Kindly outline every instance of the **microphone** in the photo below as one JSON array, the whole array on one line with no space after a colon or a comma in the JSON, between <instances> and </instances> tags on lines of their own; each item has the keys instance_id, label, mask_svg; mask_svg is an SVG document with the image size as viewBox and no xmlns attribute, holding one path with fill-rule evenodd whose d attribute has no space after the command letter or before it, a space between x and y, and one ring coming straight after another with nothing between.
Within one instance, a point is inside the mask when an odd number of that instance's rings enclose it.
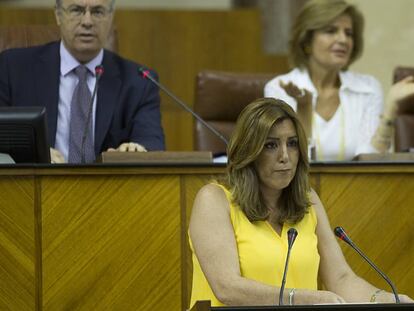
<instances>
[{"instance_id":1,"label":"microphone","mask_svg":"<svg viewBox=\"0 0 414 311\"><path fill-rule=\"evenodd\" d=\"M400 300L398 296L397 291L394 285L388 277L359 249L353 242L346 233L344 229L342 227L338 226L334 230L335 235L341 240L348 244L349 245L373 268L376 272L380 274L383 279L389 284L395 297L396 303L400 303Z\"/></svg>"},{"instance_id":2,"label":"microphone","mask_svg":"<svg viewBox=\"0 0 414 311\"><path fill-rule=\"evenodd\" d=\"M279 305L283 305L283 295L287 276L288 266L290 255L291 250L294 242L298 234L297 230L294 228L290 228L287 233L288 239L288 250L286 258L285 263L284 271L281 285L279 295Z\"/></svg>"},{"instance_id":3,"label":"microphone","mask_svg":"<svg viewBox=\"0 0 414 311\"><path fill-rule=\"evenodd\" d=\"M88 107L88 111L86 125L85 129L84 129L82 138L81 143L81 163L85 163L85 144L89 129L89 125L91 121L93 106L93 105L96 95L98 87L98 83L100 79L104 72L104 68L103 65L99 65L95 67L95 70L96 80L91 99Z\"/></svg>"},{"instance_id":4,"label":"microphone","mask_svg":"<svg viewBox=\"0 0 414 311\"><path fill-rule=\"evenodd\" d=\"M149 70L143 67L141 67L137 70L142 74L143 79L148 79L161 89L176 103L182 108L188 112L195 118L204 126L209 130L216 136L224 142L227 147L228 143L228 140L219 132L205 121L186 104L178 98L164 86L154 78L151 74Z\"/></svg>"}]
</instances>

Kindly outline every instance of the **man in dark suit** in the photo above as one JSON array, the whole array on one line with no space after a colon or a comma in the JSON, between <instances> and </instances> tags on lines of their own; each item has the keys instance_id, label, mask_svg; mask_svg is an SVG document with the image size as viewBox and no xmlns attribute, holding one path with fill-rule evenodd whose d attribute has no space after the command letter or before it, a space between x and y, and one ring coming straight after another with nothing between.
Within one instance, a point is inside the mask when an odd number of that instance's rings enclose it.
<instances>
[{"instance_id":1,"label":"man in dark suit","mask_svg":"<svg viewBox=\"0 0 414 311\"><path fill-rule=\"evenodd\" d=\"M124 59L115 54L103 49L112 25L115 0L56 0L56 19L61 31L62 42L53 42L43 46L9 50L0 54L0 105L25 106L46 106L50 145L55 147L51 151L52 162L80 162L77 157L71 157L76 148L79 153L89 149L93 155L85 162L90 162L100 153L107 150L131 151L164 150L164 139L159 108L160 100L157 88L138 74L139 65ZM104 68L104 73L100 79L97 96L91 108L93 113L89 123L91 139L83 139L81 148L79 138L76 144L76 136L81 136L85 131L74 131L75 126L71 121L76 90L81 80L75 71L77 67L84 67L86 72L84 93L88 91L89 97L80 94L76 97L90 103L92 91L96 82L95 67L101 64Z\"/></svg>"}]
</instances>

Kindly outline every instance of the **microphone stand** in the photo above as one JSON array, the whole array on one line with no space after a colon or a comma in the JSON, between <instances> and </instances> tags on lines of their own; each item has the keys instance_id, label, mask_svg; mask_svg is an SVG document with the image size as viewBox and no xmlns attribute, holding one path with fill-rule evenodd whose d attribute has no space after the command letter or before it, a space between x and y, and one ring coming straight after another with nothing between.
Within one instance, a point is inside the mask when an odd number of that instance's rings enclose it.
<instances>
[{"instance_id":1,"label":"microphone stand","mask_svg":"<svg viewBox=\"0 0 414 311\"><path fill-rule=\"evenodd\" d=\"M228 145L228 141L227 140L223 135L210 125L206 122L197 114L171 92L165 87L161 84L153 77L152 76L149 71L142 67L140 67L139 70L143 77L148 79L151 81L162 90L177 103L184 109L188 112L208 129L224 142L226 146Z\"/></svg>"},{"instance_id":2,"label":"microphone stand","mask_svg":"<svg viewBox=\"0 0 414 311\"><path fill-rule=\"evenodd\" d=\"M285 264L283 276L280 290L279 295L279 306L283 305L283 295L287 276L288 266L291 250L298 233L296 229L292 228L290 228L287 233L288 235L288 250L285 262Z\"/></svg>"},{"instance_id":3,"label":"microphone stand","mask_svg":"<svg viewBox=\"0 0 414 311\"><path fill-rule=\"evenodd\" d=\"M341 227L336 227L334 230L335 235L341 240L348 244L349 245L380 275L390 286L394 295L396 302L396 303L400 303L400 300L395 287L391 280L361 251L353 242L346 233L344 229Z\"/></svg>"}]
</instances>

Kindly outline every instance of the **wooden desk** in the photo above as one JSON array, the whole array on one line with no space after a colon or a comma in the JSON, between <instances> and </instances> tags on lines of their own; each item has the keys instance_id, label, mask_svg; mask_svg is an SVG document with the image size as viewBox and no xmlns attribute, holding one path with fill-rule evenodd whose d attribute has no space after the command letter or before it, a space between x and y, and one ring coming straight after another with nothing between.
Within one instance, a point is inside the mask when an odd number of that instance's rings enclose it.
<instances>
[{"instance_id":1,"label":"wooden desk","mask_svg":"<svg viewBox=\"0 0 414 311\"><path fill-rule=\"evenodd\" d=\"M187 246L187 226L193 200L198 189L213 176L224 173L224 166L156 166L148 167L135 165L57 166L40 166L0 167L0 309L23 310L183 310L188 304L191 278L191 263ZM400 291L414 296L414 249L413 238L414 166L410 164L379 165L366 163L362 165L353 164L335 165L315 165L312 169L311 180L326 206L332 226L342 225L361 249L389 275ZM378 286L386 288L384 282L360 259L344 246L345 255L356 272Z\"/></svg>"}]
</instances>

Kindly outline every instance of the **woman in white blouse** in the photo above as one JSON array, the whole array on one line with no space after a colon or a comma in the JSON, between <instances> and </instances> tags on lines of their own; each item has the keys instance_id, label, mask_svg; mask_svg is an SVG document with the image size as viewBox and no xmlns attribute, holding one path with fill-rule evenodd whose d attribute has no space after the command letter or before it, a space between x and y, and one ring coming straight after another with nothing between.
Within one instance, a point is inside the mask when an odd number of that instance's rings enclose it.
<instances>
[{"instance_id":1,"label":"woman in white blouse","mask_svg":"<svg viewBox=\"0 0 414 311\"><path fill-rule=\"evenodd\" d=\"M316 159L320 161L334 161L349 160L361 153L384 152L390 148L392 131L396 110L396 102L404 97L414 93L414 82L411 76L394 85L384 105L383 95L380 84L374 77L349 71L348 67L361 55L363 44L363 17L355 7L342 0L311 0L305 4L294 25L290 45L291 64L295 67L291 72L277 77L267 83L264 92L265 97L274 97L284 100L296 110L306 130L316 147Z\"/></svg>"}]
</instances>

